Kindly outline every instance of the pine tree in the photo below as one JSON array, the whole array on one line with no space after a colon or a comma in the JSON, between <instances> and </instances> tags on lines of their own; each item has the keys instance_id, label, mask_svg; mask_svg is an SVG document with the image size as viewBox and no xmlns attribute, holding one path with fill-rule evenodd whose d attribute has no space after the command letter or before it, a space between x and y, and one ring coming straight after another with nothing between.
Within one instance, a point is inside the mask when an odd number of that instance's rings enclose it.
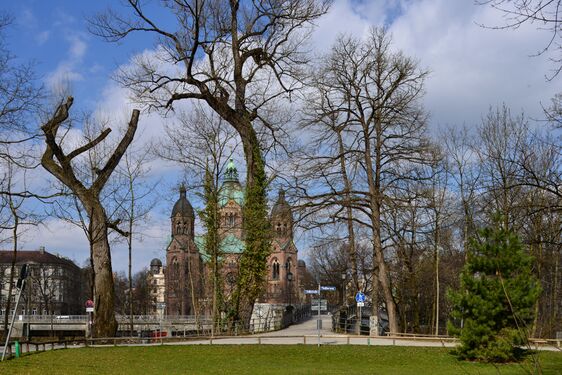
<instances>
[{"instance_id":1,"label":"pine tree","mask_svg":"<svg viewBox=\"0 0 562 375\"><path fill-rule=\"evenodd\" d=\"M519 348L527 343L528 330L533 319L533 306L540 293L540 287L537 280L531 271L532 257L526 254L522 244L517 236L500 225L498 220L495 228L485 228L479 232L479 239L473 238L470 243L466 263L462 272L460 290L448 294L454 306L452 314L456 327L449 321L449 331L454 335L460 337L461 345L455 350L460 358L490 362L504 362L517 360L522 352Z\"/></svg>"}]
</instances>

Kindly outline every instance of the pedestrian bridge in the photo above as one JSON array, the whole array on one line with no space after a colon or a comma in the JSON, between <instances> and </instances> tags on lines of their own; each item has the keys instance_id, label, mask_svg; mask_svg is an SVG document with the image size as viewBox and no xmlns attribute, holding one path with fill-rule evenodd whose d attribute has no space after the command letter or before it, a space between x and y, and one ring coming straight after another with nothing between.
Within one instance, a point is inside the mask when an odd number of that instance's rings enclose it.
<instances>
[{"instance_id":1,"label":"pedestrian bridge","mask_svg":"<svg viewBox=\"0 0 562 375\"><path fill-rule=\"evenodd\" d=\"M212 317L191 315L182 316L135 315L131 317L126 315L116 315L119 335L146 336L157 334L165 336L189 336L210 334L212 327ZM32 335L68 336L84 336L88 331L89 317L85 315L20 315L15 318L13 336L22 336L28 333ZM244 325L230 322L216 325L217 333L230 334L237 334L245 331L253 333L279 329L291 324L281 317L252 319L248 328L244 329Z\"/></svg>"}]
</instances>

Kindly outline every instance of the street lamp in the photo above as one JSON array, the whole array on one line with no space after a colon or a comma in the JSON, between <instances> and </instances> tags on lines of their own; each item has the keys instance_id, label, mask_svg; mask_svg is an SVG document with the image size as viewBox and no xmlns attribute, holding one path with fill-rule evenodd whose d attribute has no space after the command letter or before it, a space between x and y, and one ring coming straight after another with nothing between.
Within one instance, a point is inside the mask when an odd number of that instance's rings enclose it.
<instances>
[{"instance_id":1,"label":"street lamp","mask_svg":"<svg viewBox=\"0 0 562 375\"><path fill-rule=\"evenodd\" d=\"M288 282L289 300L289 305L291 305L292 286L293 275L291 272L288 272L286 277Z\"/></svg>"}]
</instances>

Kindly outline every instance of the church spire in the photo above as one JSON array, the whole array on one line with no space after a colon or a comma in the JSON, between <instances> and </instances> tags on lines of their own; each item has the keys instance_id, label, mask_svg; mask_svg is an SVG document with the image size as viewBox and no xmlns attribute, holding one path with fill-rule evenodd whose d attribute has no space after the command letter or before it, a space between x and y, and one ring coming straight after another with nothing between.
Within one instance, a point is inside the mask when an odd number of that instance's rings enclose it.
<instances>
[{"instance_id":1,"label":"church spire","mask_svg":"<svg viewBox=\"0 0 562 375\"><path fill-rule=\"evenodd\" d=\"M228 163L226 169L224 177L224 182L239 182L238 179L238 172L236 167L232 158L231 158Z\"/></svg>"}]
</instances>

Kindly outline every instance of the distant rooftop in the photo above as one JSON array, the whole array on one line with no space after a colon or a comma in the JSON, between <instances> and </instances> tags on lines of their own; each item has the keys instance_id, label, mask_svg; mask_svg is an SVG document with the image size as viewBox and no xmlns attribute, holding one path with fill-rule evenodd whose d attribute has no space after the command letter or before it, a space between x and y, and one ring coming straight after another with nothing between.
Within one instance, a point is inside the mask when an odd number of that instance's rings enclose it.
<instances>
[{"instance_id":1,"label":"distant rooftop","mask_svg":"<svg viewBox=\"0 0 562 375\"><path fill-rule=\"evenodd\" d=\"M21 264L25 263L32 264L59 264L79 268L74 262L69 259L59 256L55 255L44 250L17 250L16 264ZM13 250L0 250L0 264L11 264L13 255Z\"/></svg>"}]
</instances>

